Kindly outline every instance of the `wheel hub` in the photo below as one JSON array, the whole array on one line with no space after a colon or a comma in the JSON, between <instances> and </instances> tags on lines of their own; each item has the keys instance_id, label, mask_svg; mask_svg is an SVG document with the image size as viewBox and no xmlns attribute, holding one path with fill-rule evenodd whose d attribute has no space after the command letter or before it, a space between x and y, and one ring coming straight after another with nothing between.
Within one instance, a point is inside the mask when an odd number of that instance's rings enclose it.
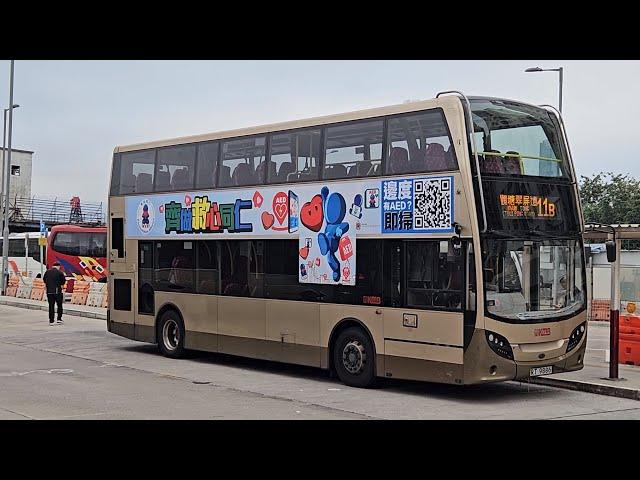
<instances>
[{"instance_id":1,"label":"wheel hub","mask_svg":"<svg viewBox=\"0 0 640 480\"><path fill-rule=\"evenodd\" d=\"M179 329L177 323L173 320L168 320L163 327L163 342L166 348L171 351L175 350L179 344Z\"/></svg>"},{"instance_id":2,"label":"wheel hub","mask_svg":"<svg viewBox=\"0 0 640 480\"><path fill-rule=\"evenodd\" d=\"M362 344L356 340L350 340L343 349L342 358L344 368L350 373L355 375L360 373L363 369L366 362L366 352Z\"/></svg>"}]
</instances>

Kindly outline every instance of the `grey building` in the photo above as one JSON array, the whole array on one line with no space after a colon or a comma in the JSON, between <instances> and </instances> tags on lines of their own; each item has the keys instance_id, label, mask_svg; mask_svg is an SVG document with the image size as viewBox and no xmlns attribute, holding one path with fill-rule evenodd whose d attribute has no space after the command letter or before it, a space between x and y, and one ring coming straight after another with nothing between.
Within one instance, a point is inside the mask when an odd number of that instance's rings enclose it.
<instances>
[{"instance_id":1,"label":"grey building","mask_svg":"<svg viewBox=\"0 0 640 480\"><path fill-rule=\"evenodd\" d=\"M10 178L10 203L16 197L22 197L29 198L31 195L32 161L33 151L21 150L12 148L11 155ZM2 167L0 167L0 193L4 199L4 158L3 154L7 156L7 151L2 152L2 147L0 147L0 158L2 158Z\"/></svg>"}]
</instances>

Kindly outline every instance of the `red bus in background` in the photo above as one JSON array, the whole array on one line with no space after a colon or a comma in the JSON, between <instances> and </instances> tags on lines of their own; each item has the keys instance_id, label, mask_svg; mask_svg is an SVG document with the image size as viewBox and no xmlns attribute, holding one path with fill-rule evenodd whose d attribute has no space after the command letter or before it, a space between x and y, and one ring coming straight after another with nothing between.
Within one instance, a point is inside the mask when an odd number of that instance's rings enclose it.
<instances>
[{"instance_id":1,"label":"red bus in background","mask_svg":"<svg viewBox=\"0 0 640 480\"><path fill-rule=\"evenodd\" d=\"M76 280L107 282L106 246L107 232L107 227L82 227L74 225L59 225L51 228L47 242L46 266L50 269L54 262L59 262L65 275Z\"/></svg>"}]
</instances>

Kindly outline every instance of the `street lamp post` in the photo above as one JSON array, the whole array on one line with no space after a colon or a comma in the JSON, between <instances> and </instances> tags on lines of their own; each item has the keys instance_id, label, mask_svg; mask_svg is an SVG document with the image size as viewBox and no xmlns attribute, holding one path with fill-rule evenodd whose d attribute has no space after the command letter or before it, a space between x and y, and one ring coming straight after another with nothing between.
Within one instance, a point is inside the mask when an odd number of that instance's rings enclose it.
<instances>
[{"instance_id":1,"label":"street lamp post","mask_svg":"<svg viewBox=\"0 0 640 480\"><path fill-rule=\"evenodd\" d=\"M537 72L551 71L555 71L559 72L559 110L562 114L562 104L563 82L563 67L556 68L550 69L543 69L539 67L532 67L525 70L526 73Z\"/></svg>"},{"instance_id":2,"label":"street lamp post","mask_svg":"<svg viewBox=\"0 0 640 480\"><path fill-rule=\"evenodd\" d=\"M5 108L4 111L3 137L2 158L3 178L3 183L4 181L4 171L6 170L5 161L6 138L6 129L7 113L9 110L9 108ZM15 109L21 106L17 104L15 104L11 107Z\"/></svg>"},{"instance_id":3,"label":"street lamp post","mask_svg":"<svg viewBox=\"0 0 640 480\"><path fill-rule=\"evenodd\" d=\"M14 61L11 59L10 76L10 91L9 108L5 110L5 120L7 110L9 111L8 134L8 154L4 163L4 210L2 256L2 277L1 281L2 293L6 293L6 289L8 278L8 261L9 239L9 198L10 176L11 151L12 145L12 132L13 110L16 107L13 102ZM6 151L3 148L3 159Z\"/></svg>"},{"instance_id":4,"label":"street lamp post","mask_svg":"<svg viewBox=\"0 0 640 480\"><path fill-rule=\"evenodd\" d=\"M0 210L2 215L2 219L0 223L3 227L0 232L4 232L4 218L4 212L1 208L4 203L5 205L4 198L5 183L10 183L5 181L10 172L10 167L6 167L5 160L7 159L6 152L6 119L9 108L5 108L4 111L3 136L2 159L2 198L0 198ZM3 281L0 281L0 290L4 293L3 287L4 287ZM4 258L3 256L2 265L2 273L4 279ZM19 105L13 105L13 109L19 107ZM3 234L4 239L4 233ZM7 235L8 238L8 232Z\"/></svg>"}]
</instances>

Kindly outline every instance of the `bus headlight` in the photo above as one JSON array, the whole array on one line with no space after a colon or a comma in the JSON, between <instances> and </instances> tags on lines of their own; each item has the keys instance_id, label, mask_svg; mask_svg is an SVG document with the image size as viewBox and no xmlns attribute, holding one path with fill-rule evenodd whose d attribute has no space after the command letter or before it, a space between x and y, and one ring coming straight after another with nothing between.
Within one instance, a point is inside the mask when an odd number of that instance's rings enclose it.
<instances>
[{"instance_id":1,"label":"bus headlight","mask_svg":"<svg viewBox=\"0 0 640 480\"><path fill-rule=\"evenodd\" d=\"M497 354L502 357L507 358L513 360L513 352L510 344L505 337L489 331L485 331L487 341L492 350Z\"/></svg>"},{"instance_id":2,"label":"bus headlight","mask_svg":"<svg viewBox=\"0 0 640 480\"><path fill-rule=\"evenodd\" d=\"M568 346L566 351L567 353L575 348L580 342L586 332L586 321L574 329L571 334L569 338Z\"/></svg>"}]
</instances>

